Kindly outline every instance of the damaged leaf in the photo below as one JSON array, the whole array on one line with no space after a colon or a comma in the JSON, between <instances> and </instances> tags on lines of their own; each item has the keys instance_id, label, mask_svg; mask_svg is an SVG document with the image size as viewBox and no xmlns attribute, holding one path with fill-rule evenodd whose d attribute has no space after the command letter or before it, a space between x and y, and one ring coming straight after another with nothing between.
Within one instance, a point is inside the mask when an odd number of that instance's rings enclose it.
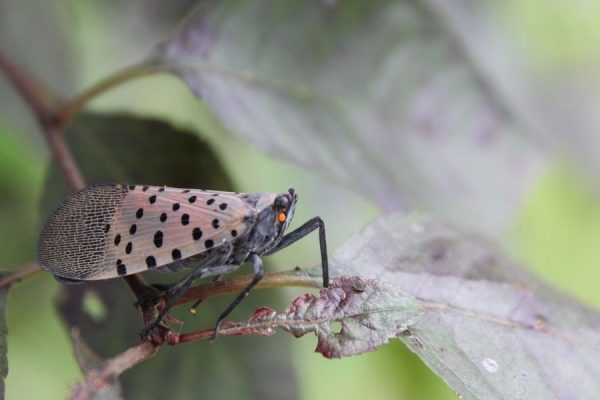
<instances>
[{"instance_id":1,"label":"damaged leaf","mask_svg":"<svg viewBox=\"0 0 600 400\"><path fill-rule=\"evenodd\" d=\"M320 296L304 295L294 301L285 314L272 318L273 322L298 336L314 330L319 340L317 350L328 357L348 356L372 350L394 337L400 338L463 399L594 399L600 391L600 314L550 287L503 255L499 249L478 235L443 224L425 216L393 214L381 219L350 238L334 255L330 265L335 279L330 288L322 290ZM336 323L342 326L336 331Z\"/></svg>"},{"instance_id":2,"label":"damaged leaf","mask_svg":"<svg viewBox=\"0 0 600 400\"><path fill-rule=\"evenodd\" d=\"M380 220L353 237L335 253L333 270L340 275L359 275L365 279L379 279L399 291L411 296L420 303L424 311L408 328L410 335L406 343L416 353L464 399L540 399L557 398L580 399L594 398L600 391L600 314L551 288L504 256L500 250L479 236L418 215L406 216L396 214Z\"/></svg>"},{"instance_id":3,"label":"damaged leaf","mask_svg":"<svg viewBox=\"0 0 600 400\"><path fill-rule=\"evenodd\" d=\"M341 277L332 282L330 287L322 290L319 297L309 294L298 297L286 310L286 319L292 322L284 328L299 337L313 330L318 337L317 351L330 358L359 354L374 350L379 346L386 344L388 340L404 333L408 327L414 323L421 311L420 304L409 296L392 288L377 280L364 280L358 277ZM340 323L340 330L336 329L335 321Z\"/></svg>"}]
</instances>

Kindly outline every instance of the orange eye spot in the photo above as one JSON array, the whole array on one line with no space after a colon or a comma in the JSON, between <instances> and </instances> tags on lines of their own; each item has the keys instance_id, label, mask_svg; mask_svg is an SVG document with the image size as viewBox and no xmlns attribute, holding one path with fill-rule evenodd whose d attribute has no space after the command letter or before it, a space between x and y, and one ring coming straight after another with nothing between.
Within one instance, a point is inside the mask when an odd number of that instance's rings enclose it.
<instances>
[{"instance_id":1,"label":"orange eye spot","mask_svg":"<svg viewBox=\"0 0 600 400\"><path fill-rule=\"evenodd\" d=\"M281 212L278 215L278 221L282 223L286 221L287 217L285 213Z\"/></svg>"}]
</instances>

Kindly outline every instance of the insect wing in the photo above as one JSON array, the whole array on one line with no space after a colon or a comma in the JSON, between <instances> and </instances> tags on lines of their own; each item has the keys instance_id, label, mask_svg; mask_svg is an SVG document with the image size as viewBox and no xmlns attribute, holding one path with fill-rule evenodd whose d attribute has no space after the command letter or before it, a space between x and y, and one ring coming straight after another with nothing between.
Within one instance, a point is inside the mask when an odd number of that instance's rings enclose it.
<instances>
[{"instance_id":1,"label":"insect wing","mask_svg":"<svg viewBox=\"0 0 600 400\"><path fill-rule=\"evenodd\" d=\"M60 277L78 280L89 280L104 279L136 273L199 254L242 235L247 231L246 217L254 211L239 195L233 193L136 185L98 185L85 188L65 200L50 217L40 237L38 248L38 258L43 267Z\"/></svg>"}]
</instances>

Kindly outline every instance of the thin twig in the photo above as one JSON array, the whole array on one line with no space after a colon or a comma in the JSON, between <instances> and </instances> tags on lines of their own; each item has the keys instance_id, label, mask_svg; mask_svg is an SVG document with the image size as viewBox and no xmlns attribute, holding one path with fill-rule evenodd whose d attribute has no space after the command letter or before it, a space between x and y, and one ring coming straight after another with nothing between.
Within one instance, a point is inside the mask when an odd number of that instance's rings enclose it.
<instances>
[{"instance_id":1,"label":"thin twig","mask_svg":"<svg viewBox=\"0 0 600 400\"><path fill-rule=\"evenodd\" d=\"M48 120L50 116L50 112L52 101L48 95L48 91L44 89L43 85L15 64L0 51L0 68L9 79L17 91L32 110L37 119Z\"/></svg>"},{"instance_id":2,"label":"thin twig","mask_svg":"<svg viewBox=\"0 0 600 400\"><path fill-rule=\"evenodd\" d=\"M8 287L23 280L35 275L43 271L37 262L31 262L22 266L15 268L13 272L1 279L0 280L0 288Z\"/></svg>"},{"instance_id":3,"label":"thin twig","mask_svg":"<svg viewBox=\"0 0 600 400\"><path fill-rule=\"evenodd\" d=\"M78 168L69 148L66 144L62 133L58 128L52 127L47 127L44 131L48 144L53 156L62 172L70 190L74 192L81 189L85 186L85 181Z\"/></svg>"},{"instance_id":4,"label":"thin twig","mask_svg":"<svg viewBox=\"0 0 600 400\"><path fill-rule=\"evenodd\" d=\"M155 355L157 350L156 346L149 342L143 342L138 345L129 349L113 358L107 360L106 364L102 371L99 373L98 377L105 380L109 378L117 377L125 371L131 368L137 364Z\"/></svg>"},{"instance_id":5,"label":"thin twig","mask_svg":"<svg viewBox=\"0 0 600 400\"><path fill-rule=\"evenodd\" d=\"M112 386L117 378L125 371L140 363L156 354L157 348L150 342L145 342L133 347L114 357L107 360L102 360L82 339L78 328L73 328L71 333L72 335L72 341L76 359L85 378L85 382L80 384L76 384L71 395L71 399L81 400L94 398L94 395L105 391Z\"/></svg>"},{"instance_id":6,"label":"thin twig","mask_svg":"<svg viewBox=\"0 0 600 400\"><path fill-rule=\"evenodd\" d=\"M285 320L277 318L278 314L275 310L267 307L261 307L255 311L248 321L244 322L232 322L228 321L223 323L219 330L219 336L242 336L253 335L270 336L275 334L275 328L285 326L289 323ZM190 342L195 341L210 339L214 338L214 328L185 333L181 333L170 331L166 338L166 343L173 346Z\"/></svg>"},{"instance_id":7,"label":"thin twig","mask_svg":"<svg viewBox=\"0 0 600 400\"><path fill-rule=\"evenodd\" d=\"M52 154L63 174L71 191L75 191L80 189L85 186L84 180L76 164L70 151L65 142L59 125L54 124L51 117L53 114L53 103L46 94L48 91L44 89L42 84L36 80L15 64L7 57L0 52L0 70L4 71L16 90L30 107L36 118L50 149Z\"/></svg>"},{"instance_id":8,"label":"thin twig","mask_svg":"<svg viewBox=\"0 0 600 400\"><path fill-rule=\"evenodd\" d=\"M253 274L249 274L193 287L188 290L177 303L178 305L197 300L202 300L210 297L214 297L232 293L237 293L246 287L253 277ZM293 287L318 288L322 288L322 278L319 276L313 276L300 269L295 269L291 271L273 272L266 273L264 277L256 286L256 288Z\"/></svg>"},{"instance_id":9,"label":"thin twig","mask_svg":"<svg viewBox=\"0 0 600 400\"><path fill-rule=\"evenodd\" d=\"M63 126L70 120L92 99L100 94L113 88L125 82L150 75L167 72L169 68L161 66L146 65L142 64L128 67L113 74L95 84L76 97L68 101L57 110L54 116L54 124L58 126Z\"/></svg>"}]
</instances>

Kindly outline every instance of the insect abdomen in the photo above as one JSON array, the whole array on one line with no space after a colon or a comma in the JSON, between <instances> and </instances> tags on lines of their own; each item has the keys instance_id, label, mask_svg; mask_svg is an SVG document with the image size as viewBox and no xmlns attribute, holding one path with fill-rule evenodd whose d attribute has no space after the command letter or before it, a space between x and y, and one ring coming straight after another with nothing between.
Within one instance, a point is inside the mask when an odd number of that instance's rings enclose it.
<instances>
[{"instance_id":1,"label":"insect abdomen","mask_svg":"<svg viewBox=\"0 0 600 400\"><path fill-rule=\"evenodd\" d=\"M108 273L104 262L105 252L105 243L111 228L110 223L127 192L127 188L117 185L97 185L87 187L67 198L50 216L40 236L37 251L38 259L41 266L57 276L69 279L81 280L97 279Z\"/></svg>"}]
</instances>

